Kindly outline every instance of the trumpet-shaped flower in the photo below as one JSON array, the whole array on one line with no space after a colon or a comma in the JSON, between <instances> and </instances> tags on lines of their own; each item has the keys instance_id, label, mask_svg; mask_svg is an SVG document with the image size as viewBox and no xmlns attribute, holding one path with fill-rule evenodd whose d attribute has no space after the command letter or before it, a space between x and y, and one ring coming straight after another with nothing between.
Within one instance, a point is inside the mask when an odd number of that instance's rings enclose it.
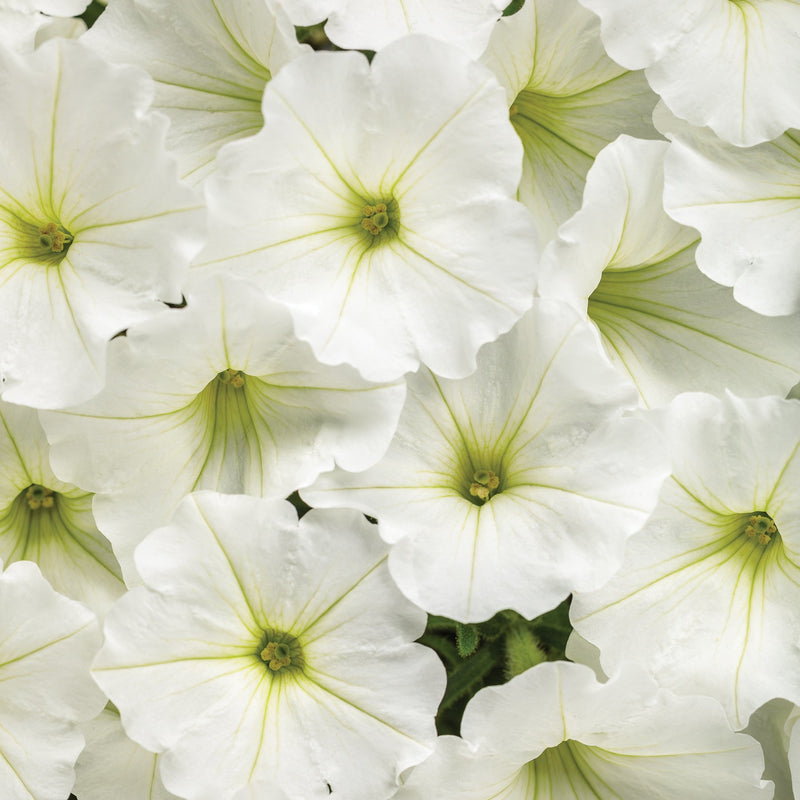
<instances>
[{"instance_id":1,"label":"trumpet-shaped flower","mask_svg":"<svg viewBox=\"0 0 800 800\"><path fill-rule=\"evenodd\" d=\"M796 256L800 246L800 208L796 199L800 193L800 131L790 131L771 142L744 149L724 143L707 131L692 128L666 113L657 113L657 123L672 140L665 162L665 182L664 203L668 214L676 220L699 230L702 238L696 254L698 267L714 281L732 287L736 301L763 314L785 315L800 312L800 264Z\"/></svg>"},{"instance_id":2,"label":"trumpet-shaped flower","mask_svg":"<svg viewBox=\"0 0 800 800\"><path fill-rule=\"evenodd\" d=\"M726 388L744 395L786 394L800 375L800 316L768 319L735 302L729 289L719 285L699 271L693 259L699 236L695 230L675 223L662 209L663 163L668 143L621 138L602 150L589 174L582 210L560 228L558 239L549 245L542 257L539 293L568 301L597 325L609 358L632 378L647 406L664 405L681 391L698 390L721 393Z\"/></svg>"},{"instance_id":3,"label":"trumpet-shaped flower","mask_svg":"<svg viewBox=\"0 0 800 800\"><path fill-rule=\"evenodd\" d=\"M796 44L800 35L800 5L794 0L643 0L579 0L601 17L603 42L614 60L630 69L644 69L649 83L674 113L696 126L708 126L722 138L736 145L747 146L775 138L791 127L800 127L800 94L796 91L800 78L800 50Z\"/></svg>"},{"instance_id":4,"label":"trumpet-shaped flower","mask_svg":"<svg viewBox=\"0 0 800 800\"><path fill-rule=\"evenodd\" d=\"M265 128L253 138L227 145L218 156L218 171L206 183L211 229L209 244L196 261L197 272L226 271L251 279L266 294L290 306L298 336L311 343L317 357L326 364L350 363L371 381L392 380L423 363L439 374L458 378L474 370L477 348L511 327L533 301L535 248L532 223L524 207L513 199L519 181L521 146L509 123L502 89L490 73L458 50L423 36L409 36L380 50L370 65L360 53L316 53L293 61L268 85L264 99Z\"/></svg>"},{"instance_id":5,"label":"trumpet-shaped flower","mask_svg":"<svg viewBox=\"0 0 800 800\"><path fill-rule=\"evenodd\" d=\"M57 39L24 57L0 50L0 135L5 155L0 164L0 366L5 400L41 408L63 407L97 394L105 380L105 353L108 340L126 326L157 313L164 306L159 300L179 302L184 269L197 247L203 215L192 192L177 182L174 165L164 152L165 117L147 113L151 82L137 70L110 66L76 42Z\"/></svg>"},{"instance_id":6,"label":"trumpet-shaped flower","mask_svg":"<svg viewBox=\"0 0 800 800\"><path fill-rule=\"evenodd\" d=\"M266 84L282 66L308 49L297 42L294 30L282 7L272 0L116 0L102 15L85 38L86 43L110 61L134 64L146 70L156 82L154 105L171 119L166 144L178 159L179 175L197 184L212 171L217 150L226 142L252 135L262 127L261 101Z\"/></svg>"},{"instance_id":7,"label":"trumpet-shaped flower","mask_svg":"<svg viewBox=\"0 0 800 800\"><path fill-rule=\"evenodd\" d=\"M426 614L403 598L387 573L385 547L369 522L353 510L311 511L299 521L290 503L202 492L184 500L170 526L153 532L136 551L137 566L146 584L126 594L107 616L105 644L94 664L93 675L119 709L128 735L152 751L164 751L160 766L164 785L175 794L200 800L229 800L251 782L274 779L291 797L322 792L358 800L383 800L394 793L399 772L423 760L435 740L434 713L444 690L445 671L433 651L413 642L425 630Z\"/></svg>"},{"instance_id":8,"label":"trumpet-shaped flower","mask_svg":"<svg viewBox=\"0 0 800 800\"><path fill-rule=\"evenodd\" d=\"M603 51L598 19L574 0L527 0L521 10L497 24L483 61L490 67L505 88L511 121L524 146L523 175L519 195L534 217L543 247L555 234L557 227L580 208L586 174L598 152L622 132L647 139L658 136L650 118L658 97L649 88L642 72L630 72L609 59Z\"/></svg>"},{"instance_id":9,"label":"trumpet-shaped flower","mask_svg":"<svg viewBox=\"0 0 800 800\"><path fill-rule=\"evenodd\" d=\"M642 420L622 417L623 409L637 402L633 387L604 358L591 327L562 303L542 301L509 333L480 351L476 373L459 381L442 380L426 370L408 378L409 393L393 443L382 461L362 474L328 473L300 494L314 506L351 505L377 517L382 537L394 544L388 561L393 576L406 596L430 612L466 622L484 620L506 607L532 618L554 607L577 587L600 586L621 564L625 540L642 526L656 502L660 485L668 473L654 429Z\"/></svg>"},{"instance_id":10,"label":"trumpet-shaped flower","mask_svg":"<svg viewBox=\"0 0 800 800\"><path fill-rule=\"evenodd\" d=\"M98 530L92 514L92 495L84 490L59 480L50 469L48 444L34 409L0 402L0 544L0 559L7 564L21 560L35 561L53 587L62 594L84 602L100 616L124 591L120 570L109 543Z\"/></svg>"},{"instance_id":11,"label":"trumpet-shaped flower","mask_svg":"<svg viewBox=\"0 0 800 800\"><path fill-rule=\"evenodd\" d=\"M678 797L688 800L769 800L772 796L771 784L760 779L764 761L757 741L731 730L718 703L707 697L680 698L658 687L640 671L628 668L606 683L599 684L588 666L560 662L539 664L502 685L481 689L468 704L462 720L462 739L450 736L439 737L435 754L413 771L395 800L569 800L673 800Z\"/></svg>"},{"instance_id":12,"label":"trumpet-shaped flower","mask_svg":"<svg viewBox=\"0 0 800 800\"><path fill-rule=\"evenodd\" d=\"M82 604L68 599L54 591L32 562L18 562L7 567L0 577L0 793L5 800L62 800L70 793L74 779L73 765L84 744L77 724L99 713L106 700L90 677L89 666L100 645L100 635L95 615Z\"/></svg>"},{"instance_id":13,"label":"trumpet-shaped flower","mask_svg":"<svg viewBox=\"0 0 800 800\"><path fill-rule=\"evenodd\" d=\"M663 418L674 466L673 475L664 485L660 502L642 532L630 540L622 569L599 591L574 596L570 614L576 631L600 648L602 668L609 674L629 659L644 664L663 685L682 693L704 693L721 701L735 727L744 728L753 710L776 696L800 702L800 496L800 403L776 398L741 400L729 394L721 399L699 393L676 397Z\"/></svg>"},{"instance_id":14,"label":"trumpet-shaped flower","mask_svg":"<svg viewBox=\"0 0 800 800\"><path fill-rule=\"evenodd\" d=\"M403 382L379 386L366 381L352 368L319 365L307 344L296 339L287 310L264 298L243 282L215 278L187 293L188 306L133 327L109 346L109 381L103 392L83 406L41 415L53 447L52 460L58 475L98 492L93 506L101 530L110 538L127 578L133 579L132 553L136 545L154 528L167 523L181 498L197 489L282 497L338 464L348 470L360 470L377 462L389 445L405 395Z\"/></svg>"}]
</instances>

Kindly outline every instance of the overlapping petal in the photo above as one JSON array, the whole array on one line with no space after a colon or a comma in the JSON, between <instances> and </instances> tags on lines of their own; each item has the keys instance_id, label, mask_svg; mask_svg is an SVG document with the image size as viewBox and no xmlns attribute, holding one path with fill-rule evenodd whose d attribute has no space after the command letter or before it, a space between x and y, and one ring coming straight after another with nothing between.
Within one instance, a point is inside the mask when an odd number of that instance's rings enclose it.
<instances>
[{"instance_id":1,"label":"overlapping petal","mask_svg":"<svg viewBox=\"0 0 800 800\"><path fill-rule=\"evenodd\" d=\"M137 65L147 71L156 82L154 105L171 119L166 145L177 155L180 175L193 183L198 183L213 171L216 153L224 143L255 134L262 127L261 102L266 84L284 64L304 53L308 48L299 44L285 11L270 0L117 0L100 18L85 39L86 43L111 61Z\"/></svg>"},{"instance_id":2,"label":"overlapping petal","mask_svg":"<svg viewBox=\"0 0 800 800\"><path fill-rule=\"evenodd\" d=\"M331 9L318 19L327 18L325 32L334 43L343 48L378 50L408 34L426 34L459 46L476 59L483 51L505 5L505 0L473 0L467 3L457 0L386 0L366 4L358 0L328 0L324 5Z\"/></svg>"},{"instance_id":3,"label":"overlapping petal","mask_svg":"<svg viewBox=\"0 0 800 800\"><path fill-rule=\"evenodd\" d=\"M667 4L657 0L579 0L601 17L603 41L613 59L631 69L646 68L647 80L673 112L696 126L708 126L725 140L739 146L748 146L776 138L791 127L800 127L800 98L795 90L800 77L800 52L796 45L800 32L800 3L794 0L673 0Z\"/></svg>"},{"instance_id":4,"label":"overlapping petal","mask_svg":"<svg viewBox=\"0 0 800 800\"><path fill-rule=\"evenodd\" d=\"M724 143L707 131L692 128L660 113L658 123L672 140L665 162L665 209L675 220L699 229L702 238L696 254L698 267L713 280L733 288L736 301L763 314L783 315L800 312L800 265L796 257L800 244L800 209L797 198L800 193L800 132L789 131L774 141L743 149Z\"/></svg>"},{"instance_id":5,"label":"overlapping petal","mask_svg":"<svg viewBox=\"0 0 800 800\"><path fill-rule=\"evenodd\" d=\"M165 789L158 773L158 755L144 750L126 735L122 726L119 713L111 704L99 716L83 725L83 729L86 739L86 746L79 757L75 767L76 777L74 791L79 800L107 800L112 797L116 800L179 800Z\"/></svg>"},{"instance_id":6,"label":"overlapping petal","mask_svg":"<svg viewBox=\"0 0 800 800\"><path fill-rule=\"evenodd\" d=\"M696 230L676 224L662 209L663 163L668 143L642 141L623 136L602 151L589 174L582 210L560 228L558 239L550 244L542 258L539 294L565 299L598 325L608 357L631 377L647 406L666 405L677 393L690 390L721 392L727 388L743 396L785 395L800 375L800 316L768 319L735 302L730 291L699 272L694 259L698 238Z\"/></svg>"},{"instance_id":7,"label":"overlapping petal","mask_svg":"<svg viewBox=\"0 0 800 800\"><path fill-rule=\"evenodd\" d=\"M39 41L41 34L49 28L60 22L62 17L73 17L82 13L89 4L90 0L0 0L0 43L4 47L23 52L31 51Z\"/></svg>"},{"instance_id":8,"label":"overlapping petal","mask_svg":"<svg viewBox=\"0 0 800 800\"><path fill-rule=\"evenodd\" d=\"M0 576L0 736L0 794L9 800L61 800L68 795L74 780L73 765L84 743L77 724L99 713L106 700L89 676L89 664L101 642L95 615L83 605L57 594L42 577L36 565L30 562L19 562L9 566Z\"/></svg>"},{"instance_id":9,"label":"overlapping petal","mask_svg":"<svg viewBox=\"0 0 800 800\"><path fill-rule=\"evenodd\" d=\"M505 88L513 125L524 145L523 175L518 197L532 212L543 247L555 234L557 227L580 208L586 174L598 152L621 133L646 138L658 137L650 119L657 97L649 88L641 72L631 72L610 60L603 49L598 19L574 0L527 0L520 12L498 22L483 60Z\"/></svg>"}]
</instances>

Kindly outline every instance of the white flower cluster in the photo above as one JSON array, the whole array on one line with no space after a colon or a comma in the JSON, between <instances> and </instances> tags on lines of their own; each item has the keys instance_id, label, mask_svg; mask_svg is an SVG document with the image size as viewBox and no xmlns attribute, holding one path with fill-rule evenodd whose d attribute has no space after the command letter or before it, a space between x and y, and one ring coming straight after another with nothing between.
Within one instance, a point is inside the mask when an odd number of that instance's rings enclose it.
<instances>
[{"instance_id":1,"label":"white flower cluster","mask_svg":"<svg viewBox=\"0 0 800 800\"><path fill-rule=\"evenodd\" d=\"M800 400L800 186L800 0L189 0L0 0L0 755L0 799L11 800L507 800L800 800Z\"/></svg>"}]
</instances>

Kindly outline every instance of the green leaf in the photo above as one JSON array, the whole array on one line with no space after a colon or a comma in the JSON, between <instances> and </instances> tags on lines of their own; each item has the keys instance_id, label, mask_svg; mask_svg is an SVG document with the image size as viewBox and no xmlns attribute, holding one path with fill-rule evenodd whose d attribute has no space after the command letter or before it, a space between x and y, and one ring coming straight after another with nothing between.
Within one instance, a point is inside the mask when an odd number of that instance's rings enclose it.
<instances>
[{"instance_id":1,"label":"green leaf","mask_svg":"<svg viewBox=\"0 0 800 800\"><path fill-rule=\"evenodd\" d=\"M312 508L304 502L297 491L295 491L288 497L286 499L295 506L299 519Z\"/></svg>"},{"instance_id":2,"label":"green leaf","mask_svg":"<svg viewBox=\"0 0 800 800\"><path fill-rule=\"evenodd\" d=\"M429 614L426 629L426 631L446 631L452 633L454 633L457 623L448 618L441 616Z\"/></svg>"},{"instance_id":3,"label":"green leaf","mask_svg":"<svg viewBox=\"0 0 800 800\"><path fill-rule=\"evenodd\" d=\"M525 0L512 0L502 13L504 17L513 15L520 11L524 4Z\"/></svg>"},{"instance_id":4,"label":"green leaf","mask_svg":"<svg viewBox=\"0 0 800 800\"><path fill-rule=\"evenodd\" d=\"M448 678L447 687L439 711L445 711L464 695L472 694L482 686L485 678L495 665L495 655L492 649L484 648L455 666Z\"/></svg>"},{"instance_id":5,"label":"green leaf","mask_svg":"<svg viewBox=\"0 0 800 800\"><path fill-rule=\"evenodd\" d=\"M95 0L93 0L84 13L79 17L85 22L87 27L91 28L101 14L105 9L105 5Z\"/></svg>"},{"instance_id":6,"label":"green leaf","mask_svg":"<svg viewBox=\"0 0 800 800\"><path fill-rule=\"evenodd\" d=\"M461 659L458 654L456 646L450 637L428 631L416 641L435 650L440 657L445 663L446 668L450 671L454 665L460 663Z\"/></svg>"}]
</instances>

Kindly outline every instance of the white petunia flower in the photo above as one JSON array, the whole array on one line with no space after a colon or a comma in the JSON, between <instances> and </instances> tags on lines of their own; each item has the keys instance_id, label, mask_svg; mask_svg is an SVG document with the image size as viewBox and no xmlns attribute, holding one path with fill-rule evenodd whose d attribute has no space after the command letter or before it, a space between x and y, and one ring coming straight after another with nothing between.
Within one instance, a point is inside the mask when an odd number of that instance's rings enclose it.
<instances>
[{"instance_id":1,"label":"white petunia flower","mask_svg":"<svg viewBox=\"0 0 800 800\"><path fill-rule=\"evenodd\" d=\"M209 245L197 259L198 272L224 271L250 278L262 291L290 307L299 338L310 342L318 359L329 364L350 363L371 381L392 380L423 363L439 374L458 378L474 370L477 348L510 328L531 303L534 284L535 243L531 220L524 207L513 199L519 181L521 146L508 121L503 91L489 72L458 50L425 37L411 36L385 47L370 63L359 53L316 53L289 63L267 87L264 100L265 128L253 138L230 144L220 152L217 171L206 184L212 227Z\"/></svg>"},{"instance_id":2,"label":"white petunia flower","mask_svg":"<svg viewBox=\"0 0 800 800\"><path fill-rule=\"evenodd\" d=\"M391 573L406 596L430 612L466 622L479 622L508 607L530 619L552 608L576 588L599 587L621 565L625 540L642 526L656 502L661 483L668 473L657 434L648 423L622 415L637 400L631 384L614 370L601 351L592 328L562 303L540 301L511 332L481 350L476 373L459 381L441 380L425 369L408 378L409 393L394 440L382 462L362 474L338 472L323 476L301 496L313 506L351 505L379 518L381 536L394 543L389 560Z\"/></svg>"},{"instance_id":3,"label":"white petunia flower","mask_svg":"<svg viewBox=\"0 0 800 800\"><path fill-rule=\"evenodd\" d=\"M644 69L649 83L674 113L696 126L709 126L719 136L735 145L746 146L773 139L791 127L800 127L800 94L796 91L800 78L800 3L794 0L628 0L579 0L601 17L603 41L611 57L629 69Z\"/></svg>"},{"instance_id":4,"label":"white petunia flower","mask_svg":"<svg viewBox=\"0 0 800 800\"><path fill-rule=\"evenodd\" d=\"M658 687L640 671L628 668L604 684L598 683L589 667L565 662L539 664L502 685L481 689L466 706L461 729L463 738L440 736L434 755L413 771L395 800L562 800L674 800L681 797L685 800L769 800L772 796L771 784L760 780L764 760L758 744L748 736L732 732L718 703L707 697L680 698Z\"/></svg>"},{"instance_id":5,"label":"white petunia flower","mask_svg":"<svg viewBox=\"0 0 800 800\"><path fill-rule=\"evenodd\" d=\"M0 557L6 564L22 560L35 561L56 591L86 603L99 617L125 590L119 567L107 540L98 530L92 514L92 496L89 492L57 479L50 468L48 444L34 409L0 402Z\"/></svg>"},{"instance_id":6,"label":"white petunia flower","mask_svg":"<svg viewBox=\"0 0 800 800\"><path fill-rule=\"evenodd\" d=\"M694 129L658 109L656 120L672 141L665 159L665 185L664 202L667 213L677 221L698 229L702 237L696 256L699 268L712 279L732 288L737 301L763 314L784 315L800 311L800 263L796 255L800 247L800 206L797 201L800 190L800 131L789 131L774 141L745 149L724 143L707 131Z\"/></svg>"},{"instance_id":7,"label":"white petunia flower","mask_svg":"<svg viewBox=\"0 0 800 800\"><path fill-rule=\"evenodd\" d=\"M298 43L292 26L284 11L272 0L117 0L101 16L84 41L110 61L134 64L146 70L156 82L154 105L171 119L166 144L178 159L179 175L196 184L212 172L217 151L226 142L252 135L262 127L261 101L266 84L283 65L307 51L307 47Z\"/></svg>"},{"instance_id":8,"label":"white petunia flower","mask_svg":"<svg viewBox=\"0 0 800 800\"><path fill-rule=\"evenodd\" d=\"M32 51L35 45L39 44L48 27L58 29L63 18L74 17L84 12L91 0L0 0L0 46L22 52Z\"/></svg>"},{"instance_id":9,"label":"white petunia flower","mask_svg":"<svg viewBox=\"0 0 800 800\"><path fill-rule=\"evenodd\" d=\"M85 405L41 416L53 446L52 461L58 475L98 492L93 506L100 529L110 538L128 580L134 580L133 548L154 528L167 523L181 498L198 488L282 498L338 464L347 470L361 470L375 463L388 447L406 394L403 382L379 385L368 383L352 368L320 365L307 344L296 339L287 309L264 298L244 282L214 278L187 294L188 306L134 327L109 345L109 380L103 392Z\"/></svg>"},{"instance_id":10,"label":"white petunia flower","mask_svg":"<svg viewBox=\"0 0 800 800\"><path fill-rule=\"evenodd\" d=\"M483 60L496 75L505 89L512 123L524 146L523 175L518 197L533 214L543 247L555 234L557 227L580 208L585 176L598 152L622 132L647 139L659 137L650 119L657 99L640 72L630 72L611 61L604 52L597 18L574 0L527 0L520 12L498 23Z\"/></svg>"},{"instance_id":11,"label":"white petunia flower","mask_svg":"<svg viewBox=\"0 0 800 800\"><path fill-rule=\"evenodd\" d=\"M425 630L426 614L403 598L387 573L386 548L371 525L355 511L310 511L299 523L290 503L202 492L184 500L170 526L152 533L136 551L137 566L147 586L133 589L108 613L105 644L94 664L93 675L119 708L127 734L150 750L162 752L161 775L168 790L194 800L230 800L250 782L275 779L291 797L326 791L351 800L383 800L394 793L399 772L423 760L435 740L434 713L444 690L445 672L434 652L412 642Z\"/></svg>"},{"instance_id":12,"label":"white petunia flower","mask_svg":"<svg viewBox=\"0 0 800 800\"><path fill-rule=\"evenodd\" d=\"M89 665L100 644L100 635L95 615L82 604L68 599L55 592L43 578L37 566L30 562L19 562L9 566L0 576L0 795L6 800L65 800L74 782L73 766L84 743L78 727L79 722L96 716L106 701L90 677Z\"/></svg>"},{"instance_id":13,"label":"white petunia flower","mask_svg":"<svg viewBox=\"0 0 800 800\"><path fill-rule=\"evenodd\" d=\"M0 260L0 368L7 400L40 408L62 407L85 400L99 391L105 379L105 351L109 338L128 325L159 312L163 301L180 302L180 286L189 259L198 247L203 215L192 192L177 183L174 166L162 148L167 119L147 112L151 82L137 70L108 66L78 43L56 39L26 57L0 51L0 136L6 156L0 163Z\"/></svg>"},{"instance_id":14,"label":"white petunia flower","mask_svg":"<svg viewBox=\"0 0 800 800\"><path fill-rule=\"evenodd\" d=\"M623 136L603 150L589 173L582 210L560 228L558 237L543 253L538 293L567 301L597 325L609 358L632 378L647 406L664 405L682 391L701 390L719 394L727 388L742 395L786 394L800 375L800 315L786 318L766 318L735 302L730 291L699 272L694 257L698 236L696 230L679 225L662 208L664 154L669 146L666 142L642 141Z\"/></svg>"},{"instance_id":15,"label":"white petunia flower","mask_svg":"<svg viewBox=\"0 0 800 800\"><path fill-rule=\"evenodd\" d=\"M158 773L159 756L143 749L126 735L121 723L119 712L110 704L100 715L82 726L87 744L75 764L76 779L73 791L80 800L177 800L176 796L165 789ZM261 800L273 800L268 795Z\"/></svg>"},{"instance_id":16,"label":"white petunia flower","mask_svg":"<svg viewBox=\"0 0 800 800\"><path fill-rule=\"evenodd\" d=\"M574 596L570 614L576 631L600 648L602 666L608 674L628 659L644 664L664 686L685 694L702 693L719 699L737 729L745 726L752 712L766 701L779 696L800 703L800 495L800 404L775 397L743 400L728 394L721 399L701 394L685 394L675 399L664 416L663 424L674 466L673 475L664 485L660 501L643 531L629 541L624 564L616 576L598 591Z\"/></svg>"}]
</instances>

